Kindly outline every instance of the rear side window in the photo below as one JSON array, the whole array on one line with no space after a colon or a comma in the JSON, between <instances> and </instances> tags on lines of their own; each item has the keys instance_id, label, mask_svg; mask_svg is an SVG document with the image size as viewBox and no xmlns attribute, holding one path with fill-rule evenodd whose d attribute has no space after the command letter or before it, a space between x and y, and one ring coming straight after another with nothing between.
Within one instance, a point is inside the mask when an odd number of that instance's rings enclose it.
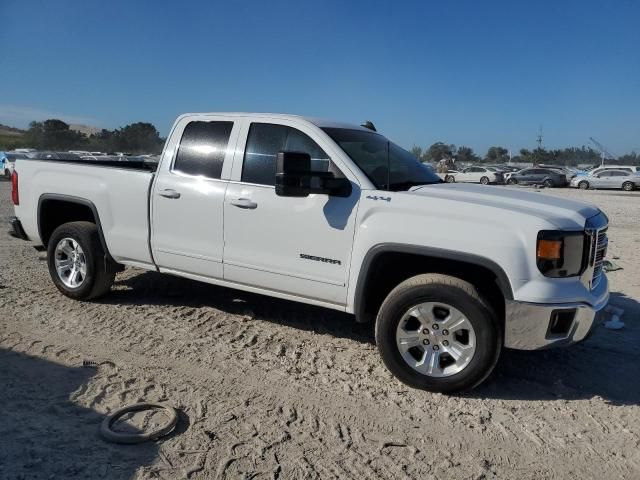
<instances>
[{"instance_id":1,"label":"rear side window","mask_svg":"<svg viewBox=\"0 0 640 480\"><path fill-rule=\"evenodd\" d=\"M330 160L328 155L309 137L297 129L282 125L259 123L252 123L249 132L244 156L241 180L245 182L271 186L275 185L276 163L277 154L282 151L301 152L308 153L311 158L311 171L324 172L333 171L336 175L340 174Z\"/></svg>"},{"instance_id":2,"label":"rear side window","mask_svg":"<svg viewBox=\"0 0 640 480\"><path fill-rule=\"evenodd\" d=\"M220 179L223 163L226 153L231 131L233 126L233 122L211 121L192 121L185 127L173 167L173 171L191 175L200 176L215 179Z\"/></svg>"}]
</instances>

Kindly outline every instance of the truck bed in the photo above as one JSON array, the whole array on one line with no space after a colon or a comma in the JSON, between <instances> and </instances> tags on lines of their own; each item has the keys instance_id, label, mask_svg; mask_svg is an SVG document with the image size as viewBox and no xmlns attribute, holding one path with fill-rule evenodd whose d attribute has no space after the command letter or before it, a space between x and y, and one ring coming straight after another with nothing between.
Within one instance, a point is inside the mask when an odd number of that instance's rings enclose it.
<instances>
[{"instance_id":1,"label":"truck bed","mask_svg":"<svg viewBox=\"0 0 640 480\"><path fill-rule=\"evenodd\" d=\"M38 223L40 203L46 199L53 200L73 197L87 200L97 213L109 252L116 261L124 264L146 266L153 265L149 247L149 192L154 173L147 162L136 161L132 162L54 159L49 160L29 159L19 159L16 163L20 187L20 203L16 208L16 215L22 219L25 232L35 244L42 244Z\"/></svg>"}]
</instances>

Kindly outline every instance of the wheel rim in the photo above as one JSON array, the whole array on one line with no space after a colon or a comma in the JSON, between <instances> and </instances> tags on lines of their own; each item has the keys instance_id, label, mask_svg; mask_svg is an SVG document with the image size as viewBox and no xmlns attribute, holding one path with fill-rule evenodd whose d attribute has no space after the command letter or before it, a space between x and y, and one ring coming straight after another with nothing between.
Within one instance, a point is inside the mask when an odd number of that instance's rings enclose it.
<instances>
[{"instance_id":1,"label":"wheel rim","mask_svg":"<svg viewBox=\"0 0 640 480\"><path fill-rule=\"evenodd\" d=\"M579 185L578 185L580 189L587 189L588 187L588 183L586 182L580 182Z\"/></svg>"},{"instance_id":2,"label":"wheel rim","mask_svg":"<svg viewBox=\"0 0 640 480\"><path fill-rule=\"evenodd\" d=\"M553 186L553 182L550 180L546 180L544 183L545 186L547 187L551 187Z\"/></svg>"},{"instance_id":3,"label":"wheel rim","mask_svg":"<svg viewBox=\"0 0 640 480\"><path fill-rule=\"evenodd\" d=\"M623 185L623 189L626 191L631 191L633 187L632 184L628 183L626 183Z\"/></svg>"},{"instance_id":4,"label":"wheel rim","mask_svg":"<svg viewBox=\"0 0 640 480\"><path fill-rule=\"evenodd\" d=\"M54 264L59 278L66 287L73 288L77 288L82 285L86 277L87 263L85 254L78 242L72 238L63 238L57 244L55 250Z\"/></svg>"},{"instance_id":5,"label":"wheel rim","mask_svg":"<svg viewBox=\"0 0 640 480\"><path fill-rule=\"evenodd\" d=\"M468 366L476 351L476 337L472 324L464 314L453 306L440 302L425 302L408 309L400 321L396 330L396 345L404 361L414 370L426 376L433 377L447 377L458 373Z\"/></svg>"},{"instance_id":6,"label":"wheel rim","mask_svg":"<svg viewBox=\"0 0 640 480\"><path fill-rule=\"evenodd\" d=\"M485 177L484 176L481 180L481 183L485 185L488 184L488 179Z\"/></svg>"}]
</instances>

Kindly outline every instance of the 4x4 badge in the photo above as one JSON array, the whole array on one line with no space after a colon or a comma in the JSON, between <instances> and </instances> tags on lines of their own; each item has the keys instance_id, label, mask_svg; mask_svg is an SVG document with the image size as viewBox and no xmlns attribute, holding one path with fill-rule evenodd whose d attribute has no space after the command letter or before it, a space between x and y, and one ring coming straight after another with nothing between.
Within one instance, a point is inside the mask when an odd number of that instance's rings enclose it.
<instances>
[{"instance_id":1,"label":"4x4 badge","mask_svg":"<svg viewBox=\"0 0 640 480\"><path fill-rule=\"evenodd\" d=\"M391 197L373 196L368 196L365 198L370 199L378 201L376 200L383 200L389 202L391 201Z\"/></svg>"}]
</instances>

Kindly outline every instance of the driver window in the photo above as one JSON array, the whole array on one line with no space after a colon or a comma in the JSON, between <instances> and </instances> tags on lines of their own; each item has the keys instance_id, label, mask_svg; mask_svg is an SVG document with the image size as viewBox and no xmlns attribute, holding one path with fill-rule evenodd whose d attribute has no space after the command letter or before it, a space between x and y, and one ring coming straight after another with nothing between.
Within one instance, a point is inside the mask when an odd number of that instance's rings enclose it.
<instances>
[{"instance_id":1,"label":"driver window","mask_svg":"<svg viewBox=\"0 0 640 480\"><path fill-rule=\"evenodd\" d=\"M287 151L308 153L311 158L311 171L318 172L332 172L338 177L344 177L320 146L307 135L297 129L283 125L260 123L251 123L246 145L241 178L242 182L274 186L275 182L276 166L276 157L278 152Z\"/></svg>"}]
</instances>

